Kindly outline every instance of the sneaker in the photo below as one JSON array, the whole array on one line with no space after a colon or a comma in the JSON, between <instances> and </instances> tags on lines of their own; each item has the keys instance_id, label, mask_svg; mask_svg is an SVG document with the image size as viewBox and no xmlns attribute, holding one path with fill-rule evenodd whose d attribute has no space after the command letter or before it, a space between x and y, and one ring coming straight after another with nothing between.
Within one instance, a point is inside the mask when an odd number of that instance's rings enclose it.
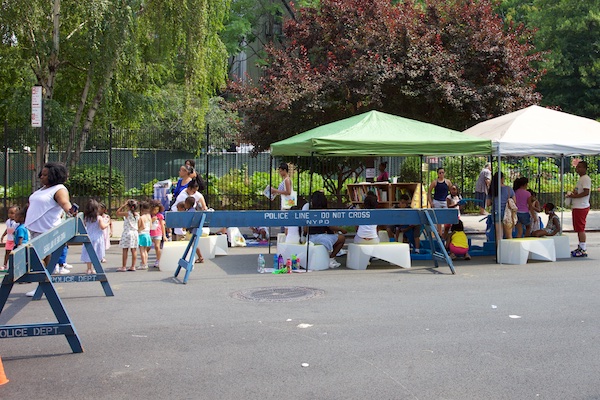
<instances>
[{"instance_id":1,"label":"sneaker","mask_svg":"<svg viewBox=\"0 0 600 400\"><path fill-rule=\"evenodd\" d=\"M341 264L334 259L336 258L331 258L329 264L329 268L332 269L337 268L341 266Z\"/></svg>"},{"instance_id":2,"label":"sneaker","mask_svg":"<svg viewBox=\"0 0 600 400\"><path fill-rule=\"evenodd\" d=\"M343 256L347 254L347 251L343 249L342 249L335 255L338 257L339 257Z\"/></svg>"},{"instance_id":3,"label":"sneaker","mask_svg":"<svg viewBox=\"0 0 600 400\"><path fill-rule=\"evenodd\" d=\"M70 272L67 268L61 267L58 265L56 265L54 270L52 274L56 275L57 274L69 274Z\"/></svg>"},{"instance_id":4,"label":"sneaker","mask_svg":"<svg viewBox=\"0 0 600 400\"><path fill-rule=\"evenodd\" d=\"M146 265L141 265L137 267L136 266L136 270L147 270L148 268L148 266Z\"/></svg>"},{"instance_id":5,"label":"sneaker","mask_svg":"<svg viewBox=\"0 0 600 400\"><path fill-rule=\"evenodd\" d=\"M587 257L587 255L586 251L578 247L578 248L571 253L572 257Z\"/></svg>"},{"instance_id":6,"label":"sneaker","mask_svg":"<svg viewBox=\"0 0 600 400\"><path fill-rule=\"evenodd\" d=\"M37 289L34 289L34 290L27 292L26 291L26 296L29 297L33 297Z\"/></svg>"},{"instance_id":7,"label":"sneaker","mask_svg":"<svg viewBox=\"0 0 600 400\"><path fill-rule=\"evenodd\" d=\"M66 263L61 267L65 268L69 270L73 268L73 266L67 263Z\"/></svg>"}]
</instances>

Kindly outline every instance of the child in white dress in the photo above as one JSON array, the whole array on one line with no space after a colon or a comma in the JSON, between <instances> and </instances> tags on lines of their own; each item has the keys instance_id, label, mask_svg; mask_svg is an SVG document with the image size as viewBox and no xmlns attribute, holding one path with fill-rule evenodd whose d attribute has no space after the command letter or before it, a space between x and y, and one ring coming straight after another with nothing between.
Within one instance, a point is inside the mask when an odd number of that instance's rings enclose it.
<instances>
[{"instance_id":1,"label":"child in white dress","mask_svg":"<svg viewBox=\"0 0 600 400\"><path fill-rule=\"evenodd\" d=\"M138 227L138 221L140 217L139 213L137 211L138 205L137 201L130 199L117 210L116 215L124 218L123 228L123 232L120 240L119 245L122 250L122 267L117 269L116 272L134 271L137 257L137 249L139 244ZM132 260L130 269L126 267L127 264L128 252L131 251Z\"/></svg>"},{"instance_id":2,"label":"child in white dress","mask_svg":"<svg viewBox=\"0 0 600 400\"><path fill-rule=\"evenodd\" d=\"M91 198L86 205L84 211L84 221L90 241L99 261L103 259L105 255L106 247L105 249L104 229L108 227L108 224L99 211L100 207L98 202ZM81 261L85 262L87 266L87 274L96 274L96 270L93 268L92 261L85 246L83 246L81 256Z\"/></svg>"}]
</instances>

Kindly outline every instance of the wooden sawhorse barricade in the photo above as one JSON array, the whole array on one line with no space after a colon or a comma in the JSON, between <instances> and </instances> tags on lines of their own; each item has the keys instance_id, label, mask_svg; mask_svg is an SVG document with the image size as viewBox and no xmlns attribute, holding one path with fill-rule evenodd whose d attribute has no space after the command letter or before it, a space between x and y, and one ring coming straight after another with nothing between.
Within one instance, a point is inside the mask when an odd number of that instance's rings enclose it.
<instances>
[{"instance_id":1,"label":"wooden sawhorse barricade","mask_svg":"<svg viewBox=\"0 0 600 400\"><path fill-rule=\"evenodd\" d=\"M206 225L216 227L261 226L344 226L367 225L424 225L426 235L430 241L435 268L439 266L438 261L445 261L454 275L454 266L437 232L435 224L452 224L458 222L458 210L454 209L329 209L325 210L237 211L181 212L166 212L166 225L170 228L182 227L192 231L192 236L173 276L177 277L182 269L185 269L184 284L188 281L189 275L193 268L195 254L199 239L196 231ZM306 255L305 260L310 259Z\"/></svg>"},{"instance_id":2,"label":"wooden sawhorse barricade","mask_svg":"<svg viewBox=\"0 0 600 400\"><path fill-rule=\"evenodd\" d=\"M40 299L44 293L57 319L57 323L38 323L19 325L0 325L0 338L64 335L74 353L84 352L74 326L53 284L57 282L63 283L80 282L100 282L106 296L114 295L100 262L94 250L86 231L80 214L77 218L70 218L48 232L39 236L12 252L9 258L9 272L5 275L0 288L0 315L3 310L10 293L15 283L38 282L38 287L33 299ZM49 271L53 270L67 243L80 243L85 246L94 267L97 273L92 275L76 274L52 276ZM50 255L47 269L44 265L43 259Z\"/></svg>"}]
</instances>

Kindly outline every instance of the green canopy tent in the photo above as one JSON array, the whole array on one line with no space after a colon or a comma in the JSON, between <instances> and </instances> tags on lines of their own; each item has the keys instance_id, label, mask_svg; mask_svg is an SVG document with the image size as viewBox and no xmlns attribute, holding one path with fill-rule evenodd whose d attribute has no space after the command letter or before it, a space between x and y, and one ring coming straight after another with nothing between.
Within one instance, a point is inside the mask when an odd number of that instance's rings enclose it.
<instances>
[{"instance_id":1,"label":"green canopy tent","mask_svg":"<svg viewBox=\"0 0 600 400\"><path fill-rule=\"evenodd\" d=\"M486 155L492 152L492 140L473 137L460 132L427 123L375 111L368 112L324 125L275 143L271 144L271 156L323 156L327 157L393 156L458 155ZM445 259L451 266L451 262L446 253ZM312 179L310 185L312 193ZM438 236L439 245L442 246Z\"/></svg>"},{"instance_id":2,"label":"green canopy tent","mask_svg":"<svg viewBox=\"0 0 600 400\"><path fill-rule=\"evenodd\" d=\"M274 156L390 156L459 155L486 155L492 153L492 144L490 139L479 138L456 131L431 124L375 111L370 111L365 113L327 124L272 144L270 153Z\"/></svg>"}]
</instances>

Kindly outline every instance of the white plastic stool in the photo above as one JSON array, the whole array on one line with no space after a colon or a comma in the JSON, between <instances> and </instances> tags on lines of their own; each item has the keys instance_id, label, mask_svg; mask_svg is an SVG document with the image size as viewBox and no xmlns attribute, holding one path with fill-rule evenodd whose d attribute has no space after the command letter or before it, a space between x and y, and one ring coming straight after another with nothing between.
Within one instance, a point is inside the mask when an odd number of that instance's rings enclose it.
<instances>
[{"instance_id":1,"label":"white plastic stool","mask_svg":"<svg viewBox=\"0 0 600 400\"><path fill-rule=\"evenodd\" d=\"M322 245L315 245L311 242L308 251L309 260L308 265L308 270L327 270L329 267L329 254L326 248ZM301 259L301 266L306 267L307 265L306 261L307 247L305 244L278 243L277 252L283 256L284 260L291 257L294 254Z\"/></svg>"}]
</instances>

